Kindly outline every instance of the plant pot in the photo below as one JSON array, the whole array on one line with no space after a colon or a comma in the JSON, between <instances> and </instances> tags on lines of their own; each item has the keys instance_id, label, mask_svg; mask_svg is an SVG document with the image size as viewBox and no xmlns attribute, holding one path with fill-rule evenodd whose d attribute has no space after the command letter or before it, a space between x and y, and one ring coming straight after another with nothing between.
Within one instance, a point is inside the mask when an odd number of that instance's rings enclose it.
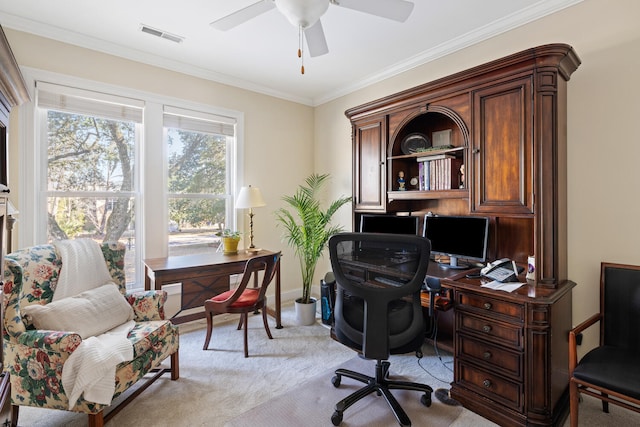
<instances>
[{"instance_id":1,"label":"plant pot","mask_svg":"<svg viewBox=\"0 0 640 427\"><path fill-rule=\"evenodd\" d=\"M316 299L312 297L310 303L301 303L300 298L295 301L295 307L296 321L298 325L302 326L306 326L313 325L316 321Z\"/></svg>"},{"instance_id":2,"label":"plant pot","mask_svg":"<svg viewBox=\"0 0 640 427\"><path fill-rule=\"evenodd\" d=\"M222 237L221 239L223 246L223 254L228 255L237 254L238 252L238 246L240 239L239 237Z\"/></svg>"}]
</instances>

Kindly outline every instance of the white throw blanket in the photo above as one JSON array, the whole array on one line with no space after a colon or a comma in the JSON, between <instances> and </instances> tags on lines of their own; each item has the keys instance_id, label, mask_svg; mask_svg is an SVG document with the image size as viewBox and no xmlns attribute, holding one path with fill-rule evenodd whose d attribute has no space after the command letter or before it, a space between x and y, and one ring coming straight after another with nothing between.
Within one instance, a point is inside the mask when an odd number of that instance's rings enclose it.
<instances>
[{"instance_id":1,"label":"white throw blanket","mask_svg":"<svg viewBox=\"0 0 640 427\"><path fill-rule=\"evenodd\" d=\"M83 239L63 240L53 242L60 256L62 263L57 285L52 300L55 301L67 297L76 295L86 290L93 289L112 281L113 280L109 273L104 256L98 243L88 238L81 238Z\"/></svg>"},{"instance_id":2,"label":"white throw blanket","mask_svg":"<svg viewBox=\"0 0 640 427\"><path fill-rule=\"evenodd\" d=\"M115 374L117 364L133 360L133 346L127 338L128 334L135 325L134 321L127 322L101 335L85 339L66 361L63 367L62 376L62 384L68 395L70 410L74 407L79 397L84 393L84 399L88 401L107 405L111 403L115 388Z\"/></svg>"},{"instance_id":3,"label":"white throw blanket","mask_svg":"<svg viewBox=\"0 0 640 427\"><path fill-rule=\"evenodd\" d=\"M69 409L73 408L83 392L85 400L108 405L111 401L115 390L115 370L117 365L133 359L133 345L127 338L128 334L135 325L135 321L129 321L100 335L85 338L63 366L62 379L63 386L69 396ZM62 265L56 288L53 297L53 301L77 295L85 291L97 288L112 281L102 252L98 243L90 239L60 240L54 243L62 261Z\"/></svg>"}]
</instances>

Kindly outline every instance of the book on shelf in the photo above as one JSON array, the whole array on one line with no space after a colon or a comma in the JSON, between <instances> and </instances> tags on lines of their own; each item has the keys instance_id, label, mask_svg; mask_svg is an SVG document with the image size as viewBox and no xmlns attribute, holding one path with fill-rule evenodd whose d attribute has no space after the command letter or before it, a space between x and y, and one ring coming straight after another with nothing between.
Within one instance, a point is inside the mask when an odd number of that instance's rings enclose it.
<instances>
[{"instance_id":1,"label":"book on shelf","mask_svg":"<svg viewBox=\"0 0 640 427\"><path fill-rule=\"evenodd\" d=\"M430 190L430 162L422 162L418 164L419 170L419 191L426 191Z\"/></svg>"},{"instance_id":2,"label":"book on shelf","mask_svg":"<svg viewBox=\"0 0 640 427\"><path fill-rule=\"evenodd\" d=\"M462 159L452 158L447 158L443 159L439 159L427 162L424 162L423 170L424 180L424 190L447 190L459 188L459 174L460 168L463 163Z\"/></svg>"}]
</instances>

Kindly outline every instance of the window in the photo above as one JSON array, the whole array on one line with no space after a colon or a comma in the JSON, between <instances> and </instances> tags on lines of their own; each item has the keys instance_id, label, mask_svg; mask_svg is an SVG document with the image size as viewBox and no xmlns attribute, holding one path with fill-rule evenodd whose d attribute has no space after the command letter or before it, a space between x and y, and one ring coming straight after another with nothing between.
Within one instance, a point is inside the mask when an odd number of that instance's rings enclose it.
<instances>
[{"instance_id":1,"label":"window","mask_svg":"<svg viewBox=\"0 0 640 427\"><path fill-rule=\"evenodd\" d=\"M38 105L42 131L46 131L46 222L47 238L49 242L60 239L86 237L98 241L124 241L127 245L127 277L131 283L136 280L135 267L137 263L135 220L135 212L139 197L136 167L138 163L136 154L140 139L142 116L142 102L135 100L130 100L78 89L38 82Z\"/></svg>"},{"instance_id":2,"label":"window","mask_svg":"<svg viewBox=\"0 0 640 427\"><path fill-rule=\"evenodd\" d=\"M241 161L242 113L110 85L30 69L25 74L28 85L35 88L34 109L20 109L21 121L34 124L35 133L21 131L20 206L22 224L19 235L19 246L25 247L61 238L91 237L97 241L118 240L127 245L126 275L129 288L142 288L143 282L142 259L217 250L219 238L214 233L222 227L236 228L236 214L233 203Z\"/></svg>"},{"instance_id":3,"label":"window","mask_svg":"<svg viewBox=\"0 0 640 427\"><path fill-rule=\"evenodd\" d=\"M235 121L231 118L168 106L164 106L164 137L167 148L167 201L169 221L169 255L183 255L215 250L219 247L220 240L215 234L223 228L235 228L232 197L235 150Z\"/></svg>"}]
</instances>

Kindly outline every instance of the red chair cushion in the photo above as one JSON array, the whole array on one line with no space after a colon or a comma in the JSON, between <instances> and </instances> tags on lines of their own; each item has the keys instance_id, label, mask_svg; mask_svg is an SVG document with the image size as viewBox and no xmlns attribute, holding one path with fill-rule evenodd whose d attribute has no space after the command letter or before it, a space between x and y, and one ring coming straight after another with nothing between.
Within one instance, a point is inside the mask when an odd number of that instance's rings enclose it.
<instances>
[{"instance_id":1,"label":"red chair cushion","mask_svg":"<svg viewBox=\"0 0 640 427\"><path fill-rule=\"evenodd\" d=\"M247 288L243 292L240 296L230 307L248 307L254 305L257 301L259 294L259 289ZM235 291L233 289L222 293L210 299L210 300L214 301L219 302L223 301L229 298Z\"/></svg>"}]
</instances>

